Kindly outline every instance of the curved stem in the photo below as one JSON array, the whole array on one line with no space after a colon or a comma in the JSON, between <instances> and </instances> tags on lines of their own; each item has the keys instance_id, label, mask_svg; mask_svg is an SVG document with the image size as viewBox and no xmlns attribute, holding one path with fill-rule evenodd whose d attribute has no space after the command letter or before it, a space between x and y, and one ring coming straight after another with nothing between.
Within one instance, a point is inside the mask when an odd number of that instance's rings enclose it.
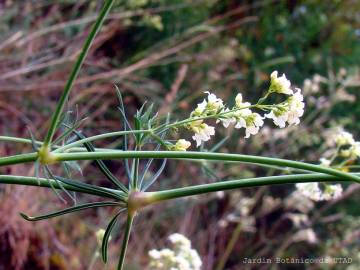
<instances>
[{"instance_id":1,"label":"curved stem","mask_svg":"<svg viewBox=\"0 0 360 270\"><path fill-rule=\"evenodd\" d=\"M77 205L64 209L56 211L51 213L45 214L38 216L29 216L23 213L19 213L25 220L30 221L38 221L51 218L60 216L71 213L89 209L94 208L102 207L115 206L119 207L120 206L125 206L115 202L110 201L108 202L100 202L86 203L81 205Z\"/></svg>"},{"instance_id":2,"label":"curved stem","mask_svg":"<svg viewBox=\"0 0 360 270\"><path fill-rule=\"evenodd\" d=\"M115 0L107 0L104 5L97 19L94 24L90 33L85 42L81 52L76 62L70 75L56 109L52 117L49 129L45 138L44 142L44 146L47 147L50 145L54 135L62 112L71 90L74 82L78 75L82 65L95 38L101 27L102 27L103 23Z\"/></svg>"},{"instance_id":3,"label":"curved stem","mask_svg":"<svg viewBox=\"0 0 360 270\"><path fill-rule=\"evenodd\" d=\"M64 153L53 153L52 158L57 161L84 160L93 160L97 159L102 160L109 159L141 158L149 159L150 158L162 159L166 158L173 159L196 159L225 161L248 162L246 163L273 165L278 166L294 168L331 175L360 183L360 177L358 176L321 166L297 161L266 157L249 155L233 154L206 152L195 152L187 151L189 152L177 151L108 151L104 152L100 151L98 152ZM31 153L22 155L0 158L0 166L28 162L35 161L37 158L37 153Z\"/></svg>"},{"instance_id":4,"label":"curved stem","mask_svg":"<svg viewBox=\"0 0 360 270\"><path fill-rule=\"evenodd\" d=\"M57 189L61 189L58 182L54 180L34 177L21 176L5 175L0 175L0 184L11 184L33 186L38 187L42 187L51 188L52 186ZM71 185L65 184L67 183L62 183L63 187L67 190L72 191L88 194L115 199L118 199L118 197L113 195L104 193L97 193L95 189L93 190L87 189L83 189L80 187L75 187ZM123 194L121 191L115 190L107 188L103 188L103 189L119 195L119 196Z\"/></svg>"},{"instance_id":5,"label":"curved stem","mask_svg":"<svg viewBox=\"0 0 360 270\"><path fill-rule=\"evenodd\" d=\"M0 141L4 141L11 142L20 143L31 144L32 142L32 140L23 138L7 136L0 136ZM36 144L40 146L44 143L40 141L35 141Z\"/></svg>"},{"instance_id":6,"label":"curved stem","mask_svg":"<svg viewBox=\"0 0 360 270\"><path fill-rule=\"evenodd\" d=\"M217 183L205 184L187 187L154 192L149 192L145 193L148 200L154 203L156 202L178 198L191 196L213 192L240 188L270 185L289 184L309 182L348 182L344 179L339 178L323 174L298 174L296 175L274 176L254 178L242 179L218 182ZM350 175L356 176L360 176L360 173Z\"/></svg>"},{"instance_id":7,"label":"curved stem","mask_svg":"<svg viewBox=\"0 0 360 270\"><path fill-rule=\"evenodd\" d=\"M0 136L0 142L2 141L27 144L32 144L32 140L23 138L8 136ZM71 149L69 149L69 152L87 152L87 149L84 147L71 147ZM95 148L95 151L111 151L111 149L101 148ZM35 141L35 143L36 145L41 147L43 144L43 142L41 141ZM56 145L52 145L53 150L54 149L57 149L63 147L63 146Z\"/></svg>"},{"instance_id":8,"label":"curved stem","mask_svg":"<svg viewBox=\"0 0 360 270\"><path fill-rule=\"evenodd\" d=\"M248 155L200 152L165 151L108 151L104 152L100 151L98 152L72 153L54 153L53 156L56 161L83 160L108 159L140 158L156 158L163 159L161 158L180 159L201 159L208 160L229 161L244 162L258 164L263 164L288 167L323 173L344 178L353 181L359 182L359 177L333 169L317 165L295 161L275 158ZM0 158L0 166L26 162L36 161L37 153L31 153L22 155Z\"/></svg>"},{"instance_id":9,"label":"curved stem","mask_svg":"<svg viewBox=\"0 0 360 270\"><path fill-rule=\"evenodd\" d=\"M97 140L113 137L123 136L129 134L139 134L150 133L153 131L149 130L138 130L132 131L134 130L130 130L128 131L122 131L106 133L89 137L82 139L66 145L55 150L54 153L63 152L67 150L76 146L78 146L88 142L91 142Z\"/></svg>"},{"instance_id":10,"label":"curved stem","mask_svg":"<svg viewBox=\"0 0 360 270\"><path fill-rule=\"evenodd\" d=\"M54 158L58 161L79 160L108 159L140 158L153 158L162 159L166 158L173 159L202 159L207 160L230 161L245 162L257 164L263 164L287 167L301 169L316 172L327 174L343 178L349 181L354 181L360 183L360 177L346 173L333 169L317 165L296 161L287 160L283 159L249 155L203 152L199 152L167 151L113 151L111 152L102 152L80 153L58 153L54 154Z\"/></svg>"},{"instance_id":11,"label":"curved stem","mask_svg":"<svg viewBox=\"0 0 360 270\"><path fill-rule=\"evenodd\" d=\"M0 168L1 166L12 165L22 163L32 162L37 160L38 158L38 153L34 152L32 153L30 153L17 155L5 157L1 157L0 160Z\"/></svg>"}]
</instances>

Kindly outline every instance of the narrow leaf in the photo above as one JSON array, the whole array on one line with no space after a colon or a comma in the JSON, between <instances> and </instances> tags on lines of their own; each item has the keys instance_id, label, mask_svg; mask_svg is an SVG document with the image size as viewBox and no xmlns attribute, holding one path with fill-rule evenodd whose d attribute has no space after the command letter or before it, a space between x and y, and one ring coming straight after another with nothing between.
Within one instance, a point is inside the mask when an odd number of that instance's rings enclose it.
<instances>
[{"instance_id":1,"label":"narrow leaf","mask_svg":"<svg viewBox=\"0 0 360 270\"><path fill-rule=\"evenodd\" d=\"M122 96L120 91L118 87L115 85L120 107L119 109L122 115L124 129L126 132L127 128L127 124L129 128L132 132L131 124L130 126L129 122L128 122L126 114ZM124 159L126 173L129 180L129 184L132 180L132 176L130 170L129 161L128 159ZM124 151L128 151L127 135L124 135Z\"/></svg>"},{"instance_id":2,"label":"narrow leaf","mask_svg":"<svg viewBox=\"0 0 360 270\"><path fill-rule=\"evenodd\" d=\"M127 193L127 189L126 188L110 171L102 160L95 160L95 162L100 170L105 176L105 177L115 185L121 190L126 193ZM95 152L95 147L89 142L85 142L84 145L88 152ZM86 137L80 133L75 130L73 131L79 138L80 139L85 139Z\"/></svg>"},{"instance_id":3,"label":"narrow leaf","mask_svg":"<svg viewBox=\"0 0 360 270\"><path fill-rule=\"evenodd\" d=\"M58 211L43 215L35 217L29 216L23 213L19 213L25 220L30 221L37 221L51 218L63 215L70 213L79 211L91 208L103 207L110 206L119 206L119 203L115 202L97 202L93 203L88 203L68 208Z\"/></svg>"},{"instance_id":4,"label":"narrow leaf","mask_svg":"<svg viewBox=\"0 0 360 270\"><path fill-rule=\"evenodd\" d=\"M63 192L74 202L75 202L74 198L73 197L68 190L65 189L61 182L57 181L59 180L55 178L50 170L48 166L45 165L45 170L50 176L50 177L54 179Z\"/></svg>"},{"instance_id":5,"label":"narrow leaf","mask_svg":"<svg viewBox=\"0 0 360 270\"><path fill-rule=\"evenodd\" d=\"M122 209L115 215L109 223L107 227L103 238L102 245L101 249L103 262L106 264L107 263L108 255L108 243L113 229L116 224L118 216L126 209Z\"/></svg>"},{"instance_id":6,"label":"narrow leaf","mask_svg":"<svg viewBox=\"0 0 360 270\"><path fill-rule=\"evenodd\" d=\"M56 179L64 183L74 187L89 191L99 196L103 196L121 200L121 201L125 201L125 194L122 196L118 194L104 188L88 184L77 181L75 181L58 176L54 176Z\"/></svg>"},{"instance_id":7,"label":"narrow leaf","mask_svg":"<svg viewBox=\"0 0 360 270\"><path fill-rule=\"evenodd\" d=\"M148 182L148 183L144 185L143 191L145 191L156 181L163 171L166 165L167 159L164 159L161 166L157 172L155 174Z\"/></svg>"},{"instance_id":8,"label":"narrow leaf","mask_svg":"<svg viewBox=\"0 0 360 270\"><path fill-rule=\"evenodd\" d=\"M47 180L48 181L51 188L58 198L65 204L67 203L67 202L55 188L50 180L49 174L48 174L47 170L43 170L44 175ZM60 182L59 184L59 182L54 179L58 185L60 184L60 188L63 188L61 184Z\"/></svg>"},{"instance_id":9,"label":"narrow leaf","mask_svg":"<svg viewBox=\"0 0 360 270\"><path fill-rule=\"evenodd\" d=\"M69 126L69 125L63 123L63 127L64 125L67 129L64 133L59 136L56 140L54 140L53 144L55 145L62 141L63 140L67 137L75 130L79 128L83 122L87 120L87 118L85 118L75 123L74 124L73 126Z\"/></svg>"},{"instance_id":10,"label":"narrow leaf","mask_svg":"<svg viewBox=\"0 0 360 270\"><path fill-rule=\"evenodd\" d=\"M224 138L209 150L209 152L214 152L218 150L229 138L229 136L227 136Z\"/></svg>"}]
</instances>

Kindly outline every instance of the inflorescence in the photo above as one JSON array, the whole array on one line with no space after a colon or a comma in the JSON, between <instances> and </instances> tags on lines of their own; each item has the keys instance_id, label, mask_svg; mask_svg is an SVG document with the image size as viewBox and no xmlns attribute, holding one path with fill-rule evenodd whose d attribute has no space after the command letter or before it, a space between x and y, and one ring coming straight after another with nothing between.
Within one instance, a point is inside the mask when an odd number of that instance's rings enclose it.
<instances>
[{"instance_id":1,"label":"inflorescence","mask_svg":"<svg viewBox=\"0 0 360 270\"><path fill-rule=\"evenodd\" d=\"M192 137L198 148L204 142L210 140L215 134L215 127L208 124L205 120L212 119L221 124L227 129L231 124L236 129L245 128L245 139L258 133L260 129L264 124L264 118L272 119L274 124L281 128L288 126L300 124L300 118L303 114L305 105L303 99L300 88L291 89L291 83L284 74L278 78L278 72L274 71L271 75L270 86L265 94L255 105L248 102L244 102L242 94L238 93L235 98L235 104L231 107L225 105L223 100L214 94L209 92L204 92L208 95L191 113L189 119L185 120L183 126L194 133ZM264 101L272 94L280 94L286 96L286 100L276 104L264 104ZM172 150L184 151L190 147L191 143L181 138L174 146ZM262 115L258 112L254 112L254 109L267 113Z\"/></svg>"}]
</instances>

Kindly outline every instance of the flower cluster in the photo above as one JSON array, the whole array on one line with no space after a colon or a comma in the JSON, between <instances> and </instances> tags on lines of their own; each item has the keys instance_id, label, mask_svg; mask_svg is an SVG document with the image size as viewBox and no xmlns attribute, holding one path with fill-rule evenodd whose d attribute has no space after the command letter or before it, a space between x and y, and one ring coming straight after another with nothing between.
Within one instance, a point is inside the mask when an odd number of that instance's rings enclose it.
<instances>
[{"instance_id":1,"label":"flower cluster","mask_svg":"<svg viewBox=\"0 0 360 270\"><path fill-rule=\"evenodd\" d=\"M264 116L273 120L274 124L282 128L286 127L286 122L290 125L298 125L300 122L300 118L304 113L304 109L305 105L303 100L303 96L299 88L295 88L295 93L290 88L291 84L289 80L286 79L285 74L282 75L282 77L277 77L277 71L274 71L271 75L271 83L269 91L283 94L290 95L285 102L280 104L270 111L269 113Z\"/></svg>"},{"instance_id":2,"label":"flower cluster","mask_svg":"<svg viewBox=\"0 0 360 270\"><path fill-rule=\"evenodd\" d=\"M355 159L360 157L360 142L355 140L350 132L342 131L337 135L336 134L335 140L337 147L342 150L340 150L340 155L344 158Z\"/></svg>"},{"instance_id":3,"label":"flower cluster","mask_svg":"<svg viewBox=\"0 0 360 270\"><path fill-rule=\"evenodd\" d=\"M321 165L328 167L335 161L342 160L342 165L346 165L347 161L352 161L360 157L360 141L355 141L355 140L352 134L346 131L341 128L337 128L334 132L333 130L328 143L328 144L335 148L330 150L333 154L330 159L324 158L324 157L320 159Z\"/></svg>"},{"instance_id":4,"label":"flower cluster","mask_svg":"<svg viewBox=\"0 0 360 270\"><path fill-rule=\"evenodd\" d=\"M320 188L319 183L315 182L311 182L313 183L299 183L295 185L298 190L302 195L315 201L326 201L340 197L342 193L342 188L340 184L336 184L332 185L324 184L324 188L322 189Z\"/></svg>"},{"instance_id":5,"label":"flower cluster","mask_svg":"<svg viewBox=\"0 0 360 270\"><path fill-rule=\"evenodd\" d=\"M191 137L196 143L197 148L203 142L210 140L215 134L215 127L207 124L204 120L211 119L215 119L216 123L220 123L227 129L231 124L236 129L245 128L245 139L258 133L260 129L264 124L264 119L269 118L273 120L274 124L282 128L287 125L299 125L300 119L304 112L304 106L303 97L300 89L291 90L291 83L284 74L278 78L278 72L274 71L271 75L270 85L264 97L259 100L255 105L248 102L244 102L242 94L238 93L235 98L235 103L233 107L227 107L222 100L214 94L209 92L205 92L208 96L191 112L190 117L184 126L195 134ZM286 100L278 104L264 105L263 103L270 94L278 94L287 95ZM267 112L267 114L262 115L252 110L257 109Z\"/></svg>"},{"instance_id":6,"label":"flower cluster","mask_svg":"<svg viewBox=\"0 0 360 270\"><path fill-rule=\"evenodd\" d=\"M173 248L172 249L152 250L149 251L150 261L150 269L163 270L200 270L201 268L202 262L196 250L192 249L190 240L180 234L176 233L169 236L169 239L172 244Z\"/></svg>"}]
</instances>

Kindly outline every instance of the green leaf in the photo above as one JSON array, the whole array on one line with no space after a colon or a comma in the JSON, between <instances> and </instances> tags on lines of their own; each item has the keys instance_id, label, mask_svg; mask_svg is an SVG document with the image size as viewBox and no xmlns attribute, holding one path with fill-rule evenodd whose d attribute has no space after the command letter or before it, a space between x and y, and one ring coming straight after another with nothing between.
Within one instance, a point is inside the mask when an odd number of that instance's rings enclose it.
<instances>
[{"instance_id":1,"label":"green leaf","mask_svg":"<svg viewBox=\"0 0 360 270\"><path fill-rule=\"evenodd\" d=\"M45 165L44 168L46 169L43 171L49 175L46 175L51 177L49 178L53 178L56 182L62 191L74 202L75 202L75 200L73 196L71 195L69 191L65 189L61 182L58 181L58 179L54 178L52 173L48 166ZM61 196L59 197L63 199L64 203L66 203L66 200L61 197L63 196Z\"/></svg>"},{"instance_id":2,"label":"green leaf","mask_svg":"<svg viewBox=\"0 0 360 270\"><path fill-rule=\"evenodd\" d=\"M61 195L55 188L50 180L49 174L47 170L45 169L44 168L43 173L49 184L51 188L56 195L62 202L66 204L67 203L66 201ZM63 186L58 181L54 179L55 180L57 185L62 189L63 189Z\"/></svg>"},{"instance_id":3,"label":"green leaf","mask_svg":"<svg viewBox=\"0 0 360 270\"><path fill-rule=\"evenodd\" d=\"M87 118L84 118L77 122L71 127L68 125L63 123L62 125L66 127L68 129L63 133L55 140L54 140L53 144L55 145L62 141L63 140L67 137L75 130L79 128L83 122L87 120Z\"/></svg>"},{"instance_id":4,"label":"green leaf","mask_svg":"<svg viewBox=\"0 0 360 270\"><path fill-rule=\"evenodd\" d=\"M210 152L214 152L218 150L229 138L229 136L224 137L220 142L219 142L208 151Z\"/></svg>"},{"instance_id":5,"label":"green leaf","mask_svg":"<svg viewBox=\"0 0 360 270\"><path fill-rule=\"evenodd\" d=\"M116 224L118 216L126 209L122 209L115 215L109 223L107 227L103 238L102 245L101 249L103 262L106 264L107 263L108 255L108 243L113 229Z\"/></svg>"},{"instance_id":6,"label":"green leaf","mask_svg":"<svg viewBox=\"0 0 360 270\"><path fill-rule=\"evenodd\" d=\"M58 176L54 176L54 178L68 185L85 190L89 191L99 196L109 197L112 198L120 200L124 202L126 197L125 194L122 196L107 189L100 187L92 185L78 181L75 181Z\"/></svg>"},{"instance_id":7,"label":"green leaf","mask_svg":"<svg viewBox=\"0 0 360 270\"><path fill-rule=\"evenodd\" d=\"M34 136L30 128L28 127L27 126L29 133L30 137L33 150L33 151L37 152L38 151L38 147Z\"/></svg>"},{"instance_id":8,"label":"green leaf","mask_svg":"<svg viewBox=\"0 0 360 270\"><path fill-rule=\"evenodd\" d=\"M20 214L25 220L30 221L37 221L51 218L63 215L70 213L79 211L91 208L103 207L112 206L119 206L121 205L117 202L112 202L108 201L110 202L102 202L88 203L68 208L58 211L43 215L34 217L21 213Z\"/></svg>"},{"instance_id":9,"label":"green leaf","mask_svg":"<svg viewBox=\"0 0 360 270\"><path fill-rule=\"evenodd\" d=\"M155 174L144 186L142 190L145 191L156 181L163 171L166 165L167 159L164 159L161 166L157 172Z\"/></svg>"},{"instance_id":10,"label":"green leaf","mask_svg":"<svg viewBox=\"0 0 360 270\"><path fill-rule=\"evenodd\" d=\"M80 173L78 174L83 175L81 166L77 163L79 162L73 161L66 161L65 160L64 165L67 166L67 169L71 169L68 171L70 174L68 175L72 175L71 174L70 172L71 170L74 171L77 173Z\"/></svg>"},{"instance_id":11,"label":"green leaf","mask_svg":"<svg viewBox=\"0 0 360 270\"><path fill-rule=\"evenodd\" d=\"M125 193L129 192L128 191L126 187L113 175L102 160L95 160L95 162L100 170L105 176L105 177L121 190ZM95 152L95 147L89 142L85 142L84 145L88 152ZM75 130L73 132L77 135L80 140L86 138L85 136Z\"/></svg>"},{"instance_id":12,"label":"green leaf","mask_svg":"<svg viewBox=\"0 0 360 270\"><path fill-rule=\"evenodd\" d=\"M131 126L129 123L126 116L125 109L122 96L120 91L118 87L115 85L118 98L120 106L119 109L121 113L123 121L124 132L125 131L127 131L127 125L132 132L132 130ZM124 159L126 173L129 180L129 184L132 180L132 176L130 171L129 160L130 159ZM124 151L127 151L128 147L127 139L127 135L124 135Z\"/></svg>"}]
</instances>

